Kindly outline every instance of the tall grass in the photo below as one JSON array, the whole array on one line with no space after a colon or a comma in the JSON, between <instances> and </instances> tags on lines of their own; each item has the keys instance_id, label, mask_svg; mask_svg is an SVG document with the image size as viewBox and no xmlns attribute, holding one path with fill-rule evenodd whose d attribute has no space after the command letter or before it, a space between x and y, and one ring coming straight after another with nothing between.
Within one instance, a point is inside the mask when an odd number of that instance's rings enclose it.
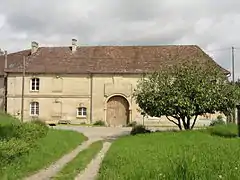
<instances>
[{"instance_id":1,"label":"tall grass","mask_svg":"<svg viewBox=\"0 0 240 180\"><path fill-rule=\"evenodd\" d=\"M77 132L60 130L57 130L47 127L44 123L36 121L27 123L21 123L16 119L8 115L1 114L0 117L0 180L11 180L20 179L33 173L49 165L60 158L60 157L69 152L83 142L86 138L85 136Z\"/></svg>"},{"instance_id":2,"label":"tall grass","mask_svg":"<svg viewBox=\"0 0 240 180\"><path fill-rule=\"evenodd\" d=\"M161 179L176 180L210 180L221 179L238 180L240 176L240 140L237 138L223 138L215 135L211 136L212 132L217 132L220 128L226 129L233 128L229 131L236 131L236 126L232 125L230 126L219 126L203 131L169 132L146 134L121 138L113 143L104 160L99 173L99 180L114 180L118 179L123 180L157 180ZM227 133L222 133L226 135Z\"/></svg>"}]
</instances>

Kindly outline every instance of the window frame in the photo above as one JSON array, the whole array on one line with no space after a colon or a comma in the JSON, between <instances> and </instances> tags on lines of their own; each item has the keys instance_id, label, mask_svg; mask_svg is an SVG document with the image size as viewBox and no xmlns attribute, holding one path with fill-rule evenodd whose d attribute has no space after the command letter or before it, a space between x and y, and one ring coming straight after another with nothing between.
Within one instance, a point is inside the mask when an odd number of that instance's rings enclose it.
<instances>
[{"instance_id":1,"label":"window frame","mask_svg":"<svg viewBox=\"0 0 240 180\"><path fill-rule=\"evenodd\" d=\"M87 117L87 108L85 107L77 107L77 108L76 112L77 110L76 114L77 112L77 117Z\"/></svg>"},{"instance_id":2,"label":"window frame","mask_svg":"<svg viewBox=\"0 0 240 180\"><path fill-rule=\"evenodd\" d=\"M30 83L30 91L34 92L38 92L40 88L40 78L34 77L35 78L31 78ZM33 85L34 83L34 87Z\"/></svg>"},{"instance_id":3,"label":"window frame","mask_svg":"<svg viewBox=\"0 0 240 180\"><path fill-rule=\"evenodd\" d=\"M31 102L30 101L29 108L29 113L31 117L38 117L39 115L39 111L40 113L39 108L40 110L39 106L39 102L35 101ZM33 108L33 112L32 110Z\"/></svg>"}]
</instances>

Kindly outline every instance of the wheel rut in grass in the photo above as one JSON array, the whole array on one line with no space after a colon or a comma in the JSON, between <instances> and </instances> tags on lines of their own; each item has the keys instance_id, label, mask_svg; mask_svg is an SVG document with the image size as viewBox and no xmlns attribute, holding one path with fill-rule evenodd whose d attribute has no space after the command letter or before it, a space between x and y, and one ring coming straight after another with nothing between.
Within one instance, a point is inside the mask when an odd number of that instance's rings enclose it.
<instances>
[{"instance_id":1,"label":"wheel rut in grass","mask_svg":"<svg viewBox=\"0 0 240 180\"><path fill-rule=\"evenodd\" d=\"M95 180L98 174L98 172L100 168L101 163L106 153L109 149L111 145L111 142L107 141L105 141L103 145L103 148L101 150L93 160L92 158L92 160L85 169L86 170L84 170L74 179L77 180Z\"/></svg>"},{"instance_id":2,"label":"wheel rut in grass","mask_svg":"<svg viewBox=\"0 0 240 180\"><path fill-rule=\"evenodd\" d=\"M80 152L85 149L89 147L89 145L96 141L101 140L99 139L90 139L84 142L72 151L69 153L65 155L57 161L48 167L39 171L35 174L24 179L25 180L48 180L52 178L56 174L68 163L74 159L78 154Z\"/></svg>"}]
</instances>

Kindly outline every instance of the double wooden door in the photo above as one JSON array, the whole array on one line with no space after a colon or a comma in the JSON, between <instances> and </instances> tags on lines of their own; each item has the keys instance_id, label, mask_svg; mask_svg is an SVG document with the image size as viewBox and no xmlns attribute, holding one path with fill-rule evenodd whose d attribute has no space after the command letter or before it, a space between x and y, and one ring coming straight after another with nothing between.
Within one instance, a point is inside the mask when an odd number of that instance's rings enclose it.
<instances>
[{"instance_id":1,"label":"double wooden door","mask_svg":"<svg viewBox=\"0 0 240 180\"><path fill-rule=\"evenodd\" d=\"M110 126L120 126L125 125L128 123L129 119L129 106L128 102L124 97L120 96L114 96L110 98L107 103L107 121Z\"/></svg>"}]
</instances>

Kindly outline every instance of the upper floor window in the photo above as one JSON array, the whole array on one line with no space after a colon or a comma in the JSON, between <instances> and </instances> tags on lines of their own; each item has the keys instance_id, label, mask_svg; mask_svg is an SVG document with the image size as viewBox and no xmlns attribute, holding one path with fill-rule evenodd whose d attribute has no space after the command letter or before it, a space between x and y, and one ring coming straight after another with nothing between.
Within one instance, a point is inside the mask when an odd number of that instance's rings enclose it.
<instances>
[{"instance_id":1,"label":"upper floor window","mask_svg":"<svg viewBox=\"0 0 240 180\"><path fill-rule=\"evenodd\" d=\"M39 114L39 102L31 102L30 105L30 115L33 116L38 116Z\"/></svg>"},{"instance_id":2,"label":"upper floor window","mask_svg":"<svg viewBox=\"0 0 240 180\"><path fill-rule=\"evenodd\" d=\"M40 79L38 78L32 78L31 81L31 85L30 90L33 91L39 91L40 81Z\"/></svg>"},{"instance_id":3,"label":"upper floor window","mask_svg":"<svg viewBox=\"0 0 240 180\"><path fill-rule=\"evenodd\" d=\"M87 108L85 107L78 107L77 110L77 116L84 117L86 117L87 113Z\"/></svg>"}]
</instances>

